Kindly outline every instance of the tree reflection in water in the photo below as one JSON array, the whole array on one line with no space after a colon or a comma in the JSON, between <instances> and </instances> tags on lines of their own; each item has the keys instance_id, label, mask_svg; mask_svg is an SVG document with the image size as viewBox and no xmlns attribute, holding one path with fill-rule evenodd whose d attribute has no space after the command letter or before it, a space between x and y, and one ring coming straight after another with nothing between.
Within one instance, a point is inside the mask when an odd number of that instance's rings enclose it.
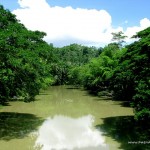
<instances>
[{"instance_id":1,"label":"tree reflection in water","mask_svg":"<svg viewBox=\"0 0 150 150\"><path fill-rule=\"evenodd\" d=\"M121 144L120 149L129 150L150 150L150 126L148 122L137 122L135 121L133 116L115 116L117 117L113 117L103 118L103 122L105 123L95 126L104 132L106 137L107 136L113 138L113 139Z\"/></svg>"},{"instance_id":2,"label":"tree reflection in water","mask_svg":"<svg viewBox=\"0 0 150 150\"><path fill-rule=\"evenodd\" d=\"M35 148L38 149L38 147L42 147L39 149L44 150L92 150L108 150L108 149L105 143L104 137L103 137L101 132L96 129L95 130L92 126L94 119L91 115L87 115L89 116L85 116L78 118L72 118L64 116L55 116L52 118L47 118L47 119L42 125L39 129L38 134L38 136L35 144Z\"/></svg>"},{"instance_id":3,"label":"tree reflection in water","mask_svg":"<svg viewBox=\"0 0 150 150\"><path fill-rule=\"evenodd\" d=\"M12 139L18 139L26 137L27 135L35 130L40 126L43 121L44 120L32 114L24 113L6 112L0 112L0 140L3 140L8 141Z\"/></svg>"}]
</instances>

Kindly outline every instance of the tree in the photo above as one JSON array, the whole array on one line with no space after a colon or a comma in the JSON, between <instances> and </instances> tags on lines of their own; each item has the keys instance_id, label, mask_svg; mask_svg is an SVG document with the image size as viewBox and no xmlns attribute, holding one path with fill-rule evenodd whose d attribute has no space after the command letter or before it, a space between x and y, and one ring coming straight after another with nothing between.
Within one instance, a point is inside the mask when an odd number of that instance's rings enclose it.
<instances>
[{"instance_id":1,"label":"tree","mask_svg":"<svg viewBox=\"0 0 150 150\"><path fill-rule=\"evenodd\" d=\"M138 32L136 36L133 37L139 37L139 40L131 44L126 47L127 49L126 53L120 57L118 67L115 69L112 82L114 86L113 87L114 93L118 95L121 98L122 95L125 100L129 100L132 102L132 106L134 109L135 114L135 118L138 120L144 120L146 121L150 120L150 105L149 100L150 102L150 67L149 69L150 63L150 27L142 31Z\"/></svg>"},{"instance_id":2,"label":"tree","mask_svg":"<svg viewBox=\"0 0 150 150\"><path fill-rule=\"evenodd\" d=\"M53 55L55 59L51 65L51 74L54 76L55 82L54 84L58 85L65 84L73 84L78 82L74 81L72 77L75 75L75 71L77 73L74 68L79 67L87 63L93 58L98 57L101 49L98 50L97 48L93 47L89 47L76 44L70 44L72 45L65 46L61 48L54 48L53 51Z\"/></svg>"},{"instance_id":3,"label":"tree","mask_svg":"<svg viewBox=\"0 0 150 150\"><path fill-rule=\"evenodd\" d=\"M89 90L93 91L93 92L97 93L102 90L106 90L109 86L110 81L109 80L112 75L113 71L113 69L116 65L117 64L115 59L115 55L117 55L119 48L118 44L114 43L112 43L103 48L102 52L100 53L99 57L94 58L89 61L89 63L87 63L79 68L79 69L76 68L73 72L74 77L76 77L78 78L74 80L77 80L79 84L80 83L84 85L83 86ZM77 73L78 70L78 75ZM75 75L76 72L76 76Z\"/></svg>"},{"instance_id":4,"label":"tree","mask_svg":"<svg viewBox=\"0 0 150 150\"><path fill-rule=\"evenodd\" d=\"M117 42L120 47L122 46L122 44L126 41L124 41L127 36L126 37L122 31L120 31L115 33L113 31L112 35L113 35L112 41L113 41Z\"/></svg>"},{"instance_id":5,"label":"tree","mask_svg":"<svg viewBox=\"0 0 150 150\"><path fill-rule=\"evenodd\" d=\"M42 40L43 38L46 34L43 32L35 31L35 32L27 30L16 18L9 10L5 10L2 5L1 7L0 5L0 28L0 65L0 102L3 103L11 98L15 96L20 97L24 97L25 100L33 100L35 96L39 93L40 88L41 88L50 82L51 82L51 78L48 71L47 71L49 67L49 64L47 64L47 60L49 53L50 48L49 47L47 43Z\"/></svg>"}]
</instances>

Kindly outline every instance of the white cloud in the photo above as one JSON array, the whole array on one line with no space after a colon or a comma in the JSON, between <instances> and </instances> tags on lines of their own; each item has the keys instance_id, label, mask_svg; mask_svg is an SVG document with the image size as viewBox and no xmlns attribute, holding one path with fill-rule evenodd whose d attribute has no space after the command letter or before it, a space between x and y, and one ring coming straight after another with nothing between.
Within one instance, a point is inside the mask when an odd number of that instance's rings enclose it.
<instances>
[{"instance_id":1,"label":"white cloud","mask_svg":"<svg viewBox=\"0 0 150 150\"><path fill-rule=\"evenodd\" d=\"M146 18L145 18L141 20L140 21L140 26L138 26L128 27L125 32L124 32L126 36L128 36L127 42L133 42L134 40L135 39L130 39L133 35L137 35L135 34L140 31L145 29L150 26L150 20Z\"/></svg>"},{"instance_id":2,"label":"white cloud","mask_svg":"<svg viewBox=\"0 0 150 150\"><path fill-rule=\"evenodd\" d=\"M104 10L86 9L79 8L75 9L71 7L64 7L66 8L55 6L56 7L52 7L45 1L47 0L18 0L18 2L21 8L14 10L13 12L17 17L28 29L33 30L38 30L43 31L47 33L47 35L44 39L49 43L53 43L56 46L62 46L67 45L73 43L77 43L87 45L104 45L110 42L112 37L111 32L123 31L123 27L119 27L115 29L112 28L112 21L111 16L108 12ZM126 35L130 36L130 37L138 31L145 28L150 25L150 21L146 18L145 18L140 21L140 26L130 27L125 31L124 31Z\"/></svg>"},{"instance_id":3,"label":"white cloud","mask_svg":"<svg viewBox=\"0 0 150 150\"><path fill-rule=\"evenodd\" d=\"M143 30L144 29L150 26L150 20L146 18L145 18L141 20L140 22L140 26Z\"/></svg>"},{"instance_id":4,"label":"white cloud","mask_svg":"<svg viewBox=\"0 0 150 150\"><path fill-rule=\"evenodd\" d=\"M36 8L41 9L42 7L46 8L47 7L48 9L49 6L46 2L46 0L18 0L18 2L20 6L20 7L25 8L27 8L38 9Z\"/></svg>"},{"instance_id":5,"label":"white cloud","mask_svg":"<svg viewBox=\"0 0 150 150\"><path fill-rule=\"evenodd\" d=\"M52 43L59 45L61 45L59 44L64 45L77 42L81 44L88 44L105 43L109 41L110 41L111 37L109 31L110 33L111 25L111 17L108 12L104 10L100 10L90 9L92 10L77 8L78 9L74 9L71 7L64 7L66 8L55 6L57 7L52 7L48 5L48 3L44 0L19 0L18 3L20 4L21 8L18 9L13 11L13 12L17 17L28 29L33 30L38 30L43 31L47 33L47 35L45 38L46 41Z\"/></svg>"},{"instance_id":6,"label":"white cloud","mask_svg":"<svg viewBox=\"0 0 150 150\"><path fill-rule=\"evenodd\" d=\"M140 21L140 26L138 26L128 27L126 31L125 32L126 35L130 37L131 37L137 33L138 32L145 29L146 28L150 26L150 20L146 18L145 18L141 20Z\"/></svg>"},{"instance_id":7,"label":"white cloud","mask_svg":"<svg viewBox=\"0 0 150 150\"><path fill-rule=\"evenodd\" d=\"M102 135L103 133L99 130L93 128L93 124L94 120L93 116L89 115L78 118L73 118L59 115L58 117L57 115L52 118L50 117L45 120L39 129L40 130L36 133L31 134L34 136L38 135L38 136L35 143L35 149L48 150L72 150L76 149L85 150L107 150L108 148L106 144L105 145L105 140L103 136Z\"/></svg>"}]
</instances>

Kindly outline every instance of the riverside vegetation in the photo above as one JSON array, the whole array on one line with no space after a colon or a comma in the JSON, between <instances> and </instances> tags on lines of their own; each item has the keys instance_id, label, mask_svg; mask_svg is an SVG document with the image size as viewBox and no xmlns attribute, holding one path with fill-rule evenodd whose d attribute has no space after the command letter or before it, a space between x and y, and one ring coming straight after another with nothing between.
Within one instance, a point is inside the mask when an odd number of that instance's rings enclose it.
<instances>
[{"instance_id":1,"label":"riverside vegetation","mask_svg":"<svg viewBox=\"0 0 150 150\"><path fill-rule=\"evenodd\" d=\"M60 85L65 84L81 86L97 95L109 94L116 100L128 102L133 109L135 114L135 120L139 121L147 130L149 132L147 125L150 120L150 27L137 33L133 38L137 38L137 41L125 46L121 46L125 37L122 32L117 33L113 33L114 40L117 41L109 44L103 48L90 47L74 44L60 48L55 47L51 44L46 43L43 39L46 33L38 31L30 31L22 24L16 18L9 10L5 10L3 6L0 6L0 103L4 105L15 98L22 99L27 102L34 100L34 97L39 94L40 89L46 88L51 85Z\"/></svg>"}]
</instances>

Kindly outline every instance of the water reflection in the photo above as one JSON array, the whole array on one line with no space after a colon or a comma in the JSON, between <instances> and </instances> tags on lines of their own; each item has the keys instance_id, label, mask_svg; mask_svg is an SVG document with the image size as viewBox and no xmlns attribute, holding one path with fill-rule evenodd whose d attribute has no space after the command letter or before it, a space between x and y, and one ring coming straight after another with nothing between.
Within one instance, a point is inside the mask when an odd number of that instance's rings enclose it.
<instances>
[{"instance_id":1,"label":"water reflection","mask_svg":"<svg viewBox=\"0 0 150 150\"><path fill-rule=\"evenodd\" d=\"M95 130L92 126L94 119L91 115L85 116L78 118L72 118L59 115L61 116L55 116L52 118L49 117L42 125L39 129L37 139L35 143L35 149L48 150L106 150L108 149L104 142L105 141L103 136L101 132L96 129Z\"/></svg>"},{"instance_id":2,"label":"water reflection","mask_svg":"<svg viewBox=\"0 0 150 150\"><path fill-rule=\"evenodd\" d=\"M25 137L31 132L32 132L37 129L37 128L43 121L42 119L32 114L27 113L23 113L7 112L0 112L0 140L11 141L9 140L16 139L21 139Z\"/></svg>"}]
</instances>

